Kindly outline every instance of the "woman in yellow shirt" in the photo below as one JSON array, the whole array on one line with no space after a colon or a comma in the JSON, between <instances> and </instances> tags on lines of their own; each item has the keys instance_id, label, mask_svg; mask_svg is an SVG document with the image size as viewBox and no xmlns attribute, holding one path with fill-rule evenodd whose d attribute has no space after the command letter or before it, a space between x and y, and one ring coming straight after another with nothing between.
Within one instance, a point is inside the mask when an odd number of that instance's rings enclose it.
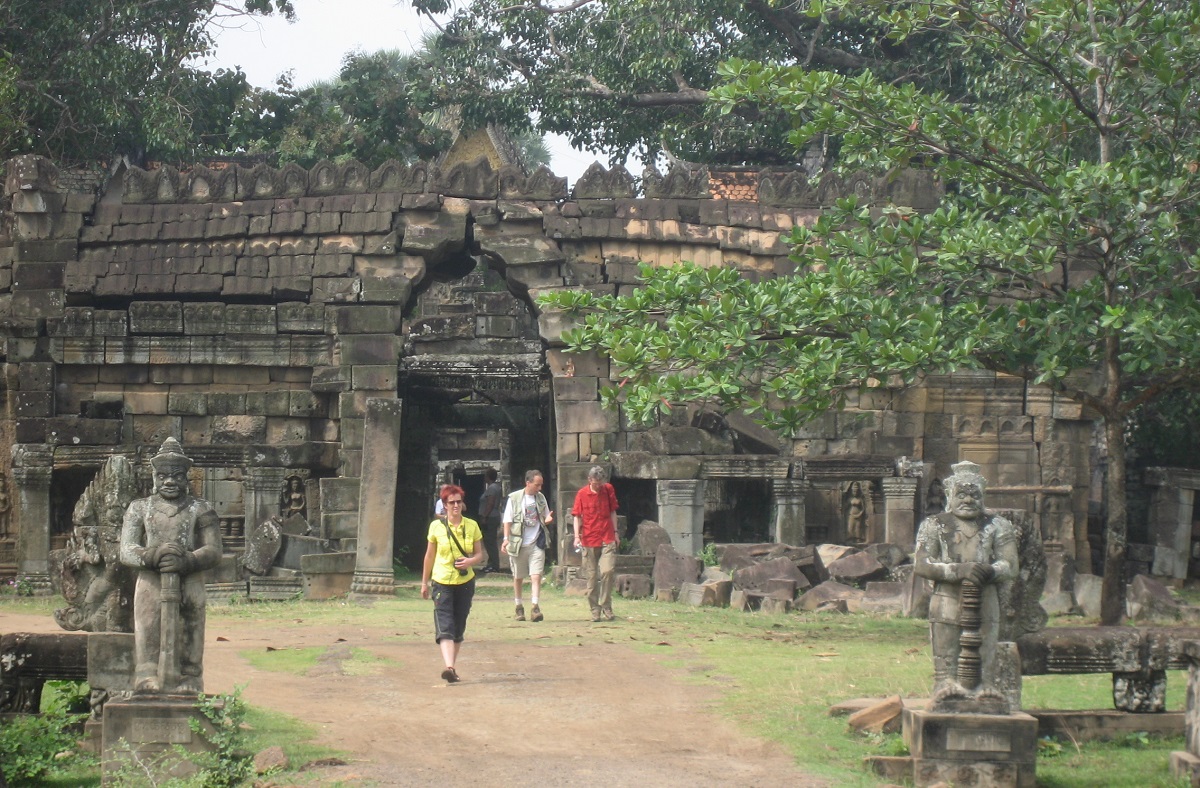
<instances>
[{"instance_id":1,"label":"woman in yellow shirt","mask_svg":"<svg viewBox=\"0 0 1200 788\"><path fill-rule=\"evenodd\" d=\"M473 568L483 560L483 537L477 522L463 516L465 491L457 485L445 485L440 492L440 498L445 506L446 515L431 521L428 532L428 545L423 564L421 591L422 598L434 600L435 640L439 646L446 666L440 676L448 683L458 682L459 678L455 668L475 590L475 574Z\"/></svg>"}]
</instances>

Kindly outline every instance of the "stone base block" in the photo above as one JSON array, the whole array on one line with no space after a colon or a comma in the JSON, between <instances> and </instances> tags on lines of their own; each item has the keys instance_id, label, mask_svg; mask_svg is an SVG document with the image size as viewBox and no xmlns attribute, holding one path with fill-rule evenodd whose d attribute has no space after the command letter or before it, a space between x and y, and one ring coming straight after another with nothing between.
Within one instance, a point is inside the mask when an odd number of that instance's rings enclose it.
<instances>
[{"instance_id":1,"label":"stone base block","mask_svg":"<svg viewBox=\"0 0 1200 788\"><path fill-rule=\"evenodd\" d=\"M566 596L587 597L587 581L576 576L568 580L563 587L564 595Z\"/></svg>"},{"instance_id":2,"label":"stone base block","mask_svg":"<svg viewBox=\"0 0 1200 788\"><path fill-rule=\"evenodd\" d=\"M236 598L244 599L248 597L249 589L247 581L224 583L209 583L205 585L206 595L206 605L213 605L228 604Z\"/></svg>"},{"instance_id":3,"label":"stone base block","mask_svg":"<svg viewBox=\"0 0 1200 788\"><path fill-rule=\"evenodd\" d=\"M652 594L652 580L650 576L645 574L617 574L614 583L618 594L624 598L634 599L647 598Z\"/></svg>"},{"instance_id":4,"label":"stone base block","mask_svg":"<svg viewBox=\"0 0 1200 788\"><path fill-rule=\"evenodd\" d=\"M1053 736L1072 741L1088 741L1117 739L1131 733L1144 732L1154 735L1169 736L1182 734L1185 727L1184 712L1135 713L1112 710L1033 710L1029 711L1039 722L1038 737Z\"/></svg>"},{"instance_id":5,"label":"stone base block","mask_svg":"<svg viewBox=\"0 0 1200 788\"><path fill-rule=\"evenodd\" d=\"M873 773L895 783L911 782L913 774L913 759L908 756L868 756L863 761Z\"/></svg>"},{"instance_id":6,"label":"stone base block","mask_svg":"<svg viewBox=\"0 0 1200 788\"><path fill-rule=\"evenodd\" d=\"M298 577L250 577L249 582L249 598L256 600L279 601L294 599L300 596L303 592L303 579Z\"/></svg>"},{"instance_id":7,"label":"stone base block","mask_svg":"<svg viewBox=\"0 0 1200 788\"><path fill-rule=\"evenodd\" d=\"M913 755L913 784L919 788L943 782L955 785L986 785L998 788L1035 788L1035 778L1038 723L1033 716L1019 712L1005 715L930 712L923 710L905 708L902 714L903 737Z\"/></svg>"},{"instance_id":8,"label":"stone base block","mask_svg":"<svg viewBox=\"0 0 1200 788\"><path fill-rule=\"evenodd\" d=\"M173 777L185 778L196 773L198 768L177 750L181 749L186 753L200 753L213 750L207 739L192 730L191 720L197 720L202 731L212 731L211 725L196 707L194 698L154 696L122 701L111 701L104 706L102 745L102 784L112 784L120 773L131 770L135 774L147 768L158 780Z\"/></svg>"},{"instance_id":9,"label":"stone base block","mask_svg":"<svg viewBox=\"0 0 1200 788\"><path fill-rule=\"evenodd\" d=\"M1170 754L1169 765L1171 777L1175 780L1180 781L1187 780L1190 785L1195 786L1200 785L1200 758L1185 751L1175 751Z\"/></svg>"},{"instance_id":10,"label":"stone base block","mask_svg":"<svg viewBox=\"0 0 1200 788\"><path fill-rule=\"evenodd\" d=\"M350 592L354 576L353 571L344 573L305 573L303 577L304 599L319 600L345 596Z\"/></svg>"}]
</instances>

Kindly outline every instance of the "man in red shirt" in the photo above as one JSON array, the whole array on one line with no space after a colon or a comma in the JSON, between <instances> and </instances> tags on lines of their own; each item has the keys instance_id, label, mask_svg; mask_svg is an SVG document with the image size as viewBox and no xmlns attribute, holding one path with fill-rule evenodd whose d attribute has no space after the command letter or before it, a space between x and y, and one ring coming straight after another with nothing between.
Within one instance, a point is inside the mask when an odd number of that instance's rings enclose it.
<instances>
[{"instance_id":1,"label":"man in red shirt","mask_svg":"<svg viewBox=\"0 0 1200 788\"><path fill-rule=\"evenodd\" d=\"M588 473L588 484L577 492L572 509L576 548L582 548L582 560L587 576L587 595L593 621L614 620L611 601L618 545L616 512L618 504L613 486L605 481L605 470L599 466L593 466Z\"/></svg>"}]
</instances>

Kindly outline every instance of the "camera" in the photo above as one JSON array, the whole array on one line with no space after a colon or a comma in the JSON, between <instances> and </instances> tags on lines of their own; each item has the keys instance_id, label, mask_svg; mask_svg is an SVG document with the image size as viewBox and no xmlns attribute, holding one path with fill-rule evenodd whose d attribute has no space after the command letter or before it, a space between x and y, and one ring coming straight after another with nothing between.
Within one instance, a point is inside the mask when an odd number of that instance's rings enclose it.
<instances>
[{"instance_id":1,"label":"camera","mask_svg":"<svg viewBox=\"0 0 1200 788\"><path fill-rule=\"evenodd\" d=\"M468 573L468 569L458 568L457 570L459 575L462 576L466 576Z\"/></svg>"}]
</instances>

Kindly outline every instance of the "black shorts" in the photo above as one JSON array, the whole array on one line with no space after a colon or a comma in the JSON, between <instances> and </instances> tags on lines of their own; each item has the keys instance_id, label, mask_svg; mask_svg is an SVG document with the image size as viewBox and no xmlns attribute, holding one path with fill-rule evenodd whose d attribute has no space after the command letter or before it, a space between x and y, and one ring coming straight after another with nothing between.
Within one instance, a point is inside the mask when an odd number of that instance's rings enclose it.
<instances>
[{"instance_id":1,"label":"black shorts","mask_svg":"<svg viewBox=\"0 0 1200 788\"><path fill-rule=\"evenodd\" d=\"M466 583L453 585L444 585L435 581L431 581L431 596L434 603L435 643L447 638L457 642L462 642L475 591L475 577Z\"/></svg>"}]
</instances>

